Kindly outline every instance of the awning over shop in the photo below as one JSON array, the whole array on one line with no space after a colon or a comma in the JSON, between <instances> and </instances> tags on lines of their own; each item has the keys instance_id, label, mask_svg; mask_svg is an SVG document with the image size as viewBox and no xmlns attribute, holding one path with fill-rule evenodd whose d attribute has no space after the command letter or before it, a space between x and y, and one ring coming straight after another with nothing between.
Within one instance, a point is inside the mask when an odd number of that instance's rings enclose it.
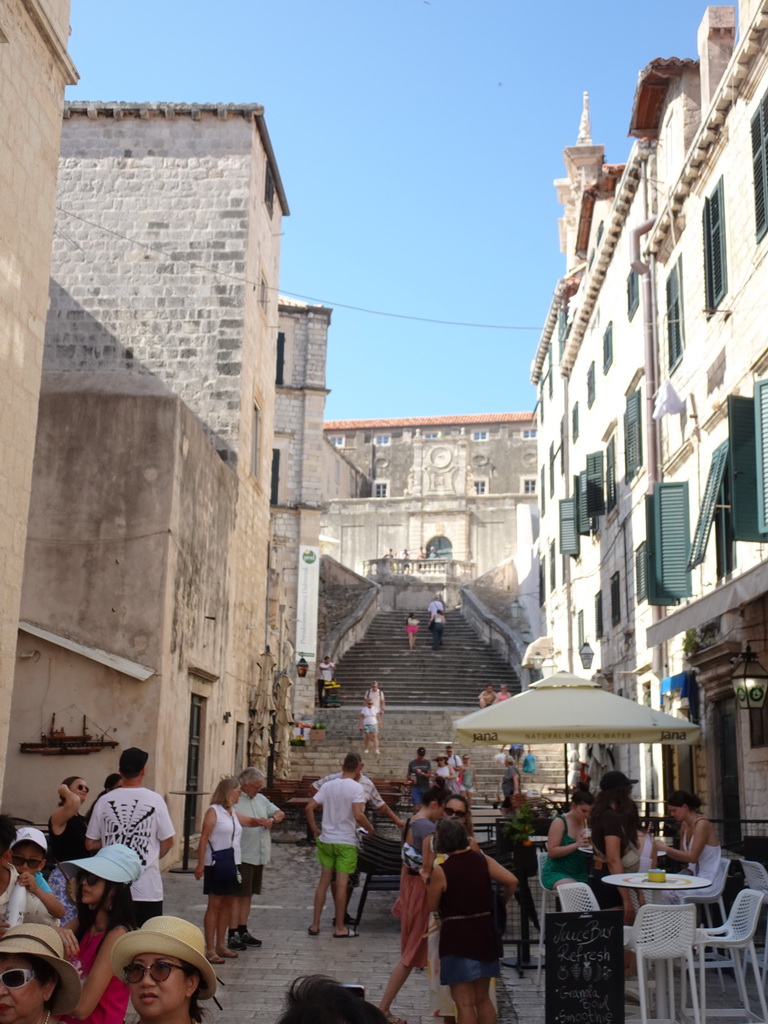
<instances>
[{"instance_id":1,"label":"awning over shop","mask_svg":"<svg viewBox=\"0 0 768 1024\"><path fill-rule=\"evenodd\" d=\"M768 593L768 561L763 561L740 576L719 587L713 592L701 598L691 601L683 607L671 613L646 631L646 646L651 648L690 628L697 628L717 616L733 610L751 602Z\"/></svg>"}]
</instances>

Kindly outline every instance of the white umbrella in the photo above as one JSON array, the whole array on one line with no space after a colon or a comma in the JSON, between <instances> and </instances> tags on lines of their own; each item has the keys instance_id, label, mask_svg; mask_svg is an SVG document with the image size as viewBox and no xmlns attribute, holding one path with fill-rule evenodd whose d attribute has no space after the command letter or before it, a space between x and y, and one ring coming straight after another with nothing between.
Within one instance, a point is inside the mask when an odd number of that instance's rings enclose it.
<instances>
[{"instance_id":1,"label":"white umbrella","mask_svg":"<svg viewBox=\"0 0 768 1024\"><path fill-rule=\"evenodd\" d=\"M506 701L498 702L464 717L454 723L457 742L463 745L522 743L567 743L571 742L692 744L699 740L701 730L696 725L604 690L595 683L565 672L558 672L533 684L525 691Z\"/></svg>"}]
</instances>

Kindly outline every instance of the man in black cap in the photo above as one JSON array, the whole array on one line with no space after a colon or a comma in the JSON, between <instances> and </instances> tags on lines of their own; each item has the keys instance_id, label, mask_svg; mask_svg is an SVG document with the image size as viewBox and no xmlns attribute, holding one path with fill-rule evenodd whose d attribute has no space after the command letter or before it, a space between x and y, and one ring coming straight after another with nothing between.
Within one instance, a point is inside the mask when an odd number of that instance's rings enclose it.
<instances>
[{"instance_id":1,"label":"man in black cap","mask_svg":"<svg viewBox=\"0 0 768 1024\"><path fill-rule=\"evenodd\" d=\"M175 831L165 802L160 795L142 785L148 753L136 747L129 747L121 753L119 764L121 786L99 798L94 806L86 834L86 848L93 851L115 843L122 843L136 852L142 861L142 874L131 887L137 925L141 927L144 922L163 913L163 889L158 863L171 848Z\"/></svg>"},{"instance_id":2,"label":"man in black cap","mask_svg":"<svg viewBox=\"0 0 768 1024\"><path fill-rule=\"evenodd\" d=\"M431 762L425 758L426 751L424 747L418 747L416 759L409 762L407 773L409 780L413 783L412 796L414 810L418 810L422 802L423 793L430 787L430 780Z\"/></svg>"}]
</instances>

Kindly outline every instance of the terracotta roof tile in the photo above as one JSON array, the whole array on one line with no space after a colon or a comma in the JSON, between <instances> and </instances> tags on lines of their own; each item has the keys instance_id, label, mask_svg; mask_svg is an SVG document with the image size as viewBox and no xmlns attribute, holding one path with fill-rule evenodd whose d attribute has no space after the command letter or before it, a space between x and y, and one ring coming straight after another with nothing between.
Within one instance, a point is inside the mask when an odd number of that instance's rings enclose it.
<instances>
[{"instance_id":1,"label":"terracotta roof tile","mask_svg":"<svg viewBox=\"0 0 768 1024\"><path fill-rule=\"evenodd\" d=\"M488 424L522 422L535 422L534 412L515 412L511 413L496 413L381 419L325 421L323 430L334 431L382 428Z\"/></svg>"}]
</instances>

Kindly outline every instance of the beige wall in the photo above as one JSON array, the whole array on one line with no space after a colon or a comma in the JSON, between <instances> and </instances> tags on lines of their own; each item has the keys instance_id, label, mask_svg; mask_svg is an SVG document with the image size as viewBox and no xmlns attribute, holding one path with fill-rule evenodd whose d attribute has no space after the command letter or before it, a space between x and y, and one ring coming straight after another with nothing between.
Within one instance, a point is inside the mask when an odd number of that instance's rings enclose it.
<instances>
[{"instance_id":1,"label":"beige wall","mask_svg":"<svg viewBox=\"0 0 768 1024\"><path fill-rule=\"evenodd\" d=\"M66 53L70 0L7 0L0 10L0 202L0 778L5 767L5 749L13 674L19 601L36 420L53 221L57 163L64 85L76 82L77 74Z\"/></svg>"}]
</instances>

